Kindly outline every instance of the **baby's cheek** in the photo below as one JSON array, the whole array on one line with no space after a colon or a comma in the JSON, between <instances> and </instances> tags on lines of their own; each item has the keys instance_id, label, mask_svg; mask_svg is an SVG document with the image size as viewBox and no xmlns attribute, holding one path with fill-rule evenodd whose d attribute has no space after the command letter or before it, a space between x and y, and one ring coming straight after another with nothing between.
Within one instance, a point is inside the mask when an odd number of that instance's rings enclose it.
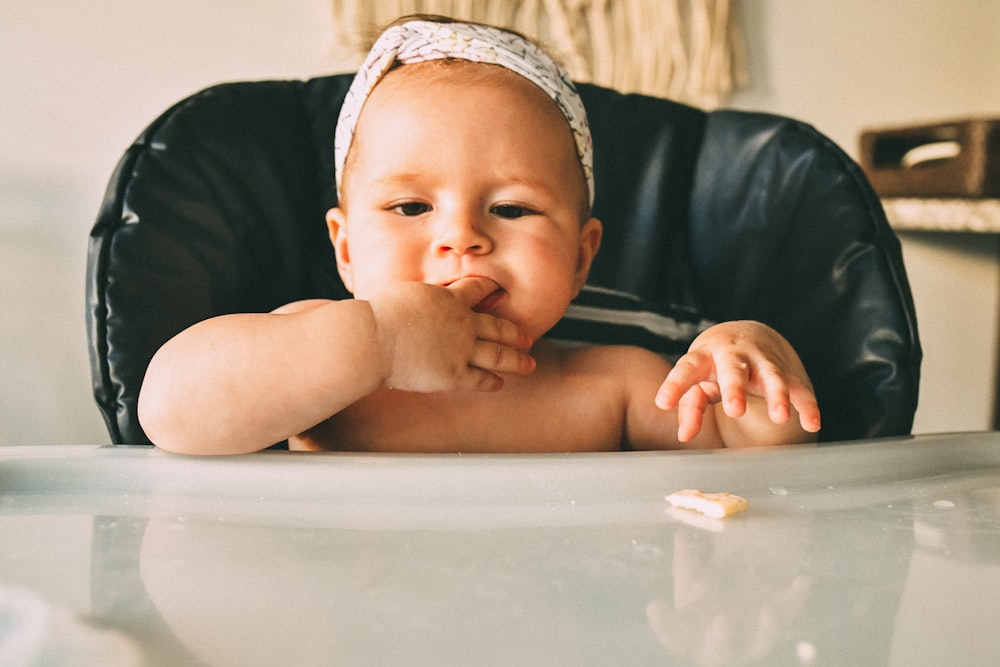
<instances>
[{"instance_id":1,"label":"baby's cheek","mask_svg":"<svg viewBox=\"0 0 1000 667\"><path fill-rule=\"evenodd\" d=\"M570 285L555 285L550 282L545 290L537 294L536 307L533 313L531 333L537 339L549 331L564 316L573 296L573 291Z\"/></svg>"},{"instance_id":2,"label":"baby's cheek","mask_svg":"<svg viewBox=\"0 0 1000 667\"><path fill-rule=\"evenodd\" d=\"M577 257L569 251L570 244L567 239L555 234L543 234L529 239L521 237L516 251L509 256L507 270L514 288L510 290L510 300L506 314L498 312L499 316L510 319L526 330L536 339L542 336L562 318L569 304L576 294L576 273Z\"/></svg>"}]
</instances>

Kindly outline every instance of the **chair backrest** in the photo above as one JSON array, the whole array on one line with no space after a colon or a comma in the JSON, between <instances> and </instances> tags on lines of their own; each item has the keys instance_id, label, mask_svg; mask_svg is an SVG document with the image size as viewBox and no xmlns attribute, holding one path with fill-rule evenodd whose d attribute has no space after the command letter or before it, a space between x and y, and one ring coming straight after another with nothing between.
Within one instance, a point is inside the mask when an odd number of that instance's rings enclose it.
<instances>
[{"instance_id":1,"label":"chair backrest","mask_svg":"<svg viewBox=\"0 0 1000 667\"><path fill-rule=\"evenodd\" d=\"M679 354L706 322L754 318L775 327L795 345L816 387L824 421L824 441L908 434L916 405L921 354L911 297L898 245L876 197L856 165L828 140L807 125L777 116L730 111L705 112L665 100L580 85L595 140L596 214L604 223L605 235L586 290L551 335L559 338L640 344L667 354ZM136 399L149 360L160 345L190 324L222 313L267 311L298 298L349 298L340 281L324 223L324 212L335 203L332 155L334 122L352 76L337 75L305 81L271 81L223 84L195 94L163 113L130 146L113 175L90 239L87 274L87 321L94 393L114 443L149 443L136 418Z\"/></svg>"}]
</instances>

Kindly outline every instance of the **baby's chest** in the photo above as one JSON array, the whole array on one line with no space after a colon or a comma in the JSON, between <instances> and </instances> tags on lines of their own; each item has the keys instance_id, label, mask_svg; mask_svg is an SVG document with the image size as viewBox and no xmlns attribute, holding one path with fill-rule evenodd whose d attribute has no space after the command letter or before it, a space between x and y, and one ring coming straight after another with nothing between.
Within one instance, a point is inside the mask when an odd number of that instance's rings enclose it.
<instances>
[{"instance_id":1,"label":"baby's chest","mask_svg":"<svg viewBox=\"0 0 1000 667\"><path fill-rule=\"evenodd\" d=\"M624 410L619 400L597 383L573 382L551 382L540 378L538 382L516 383L497 392L419 394L386 390L379 391L333 418L327 433L329 448L371 451L528 452L616 451L621 448Z\"/></svg>"}]
</instances>

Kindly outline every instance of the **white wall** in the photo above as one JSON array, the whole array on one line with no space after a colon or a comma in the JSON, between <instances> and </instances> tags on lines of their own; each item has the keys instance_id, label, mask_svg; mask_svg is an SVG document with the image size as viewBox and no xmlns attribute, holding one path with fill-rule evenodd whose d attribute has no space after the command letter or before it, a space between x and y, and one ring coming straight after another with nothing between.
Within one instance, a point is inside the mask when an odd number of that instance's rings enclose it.
<instances>
[{"instance_id":1,"label":"white wall","mask_svg":"<svg viewBox=\"0 0 1000 667\"><path fill-rule=\"evenodd\" d=\"M746 27L751 85L731 98L727 106L772 111L809 121L855 157L860 129L959 117L975 113L1000 114L1000 4L994 0L963 0L954 3L937 0L838 0L832 3L795 0L744 0L738 5Z\"/></svg>"},{"instance_id":2,"label":"white wall","mask_svg":"<svg viewBox=\"0 0 1000 667\"><path fill-rule=\"evenodd\" d=\"M106 180L123 149L152 118L180 97L219 81L279 77L305 77L348 69L353 61L332 45L327 0L93 0L85 4L47 0L1 0L0 11L0 312L0 444L105 442L107 437L90 394L83 321L83 275L87 233L96 213ZM1000 113L1000 3L984 0L947 3L936 0L839 0L835 2L804 2L800 0L743 0L753 85L733 98L733 106L773 111L809 120L854 154L858 131L863 127L984 111ZM918 304L924 333L933 327L933 304ZM966 391L959 378L944 379L953 393ZM982 281L981 272L969 275L971 281Z\"/></svg>"},{"instance_id":3,"label":"white wall","mask_svg":"<svg viewBox=\"0 0 1000 667\"><path fill-rule=\"evenodd\" d=\"M123 150L150 120L178 99L211 84L232 79L299 78L349 69L351 61L333 47L327 0L94 0L82 4L48 0L1 0L0 11L0 281L0 444L107 442L107 435L91 396L84 327L84 269L87 236L109 176Z\"/></svg>"}]
</instances>

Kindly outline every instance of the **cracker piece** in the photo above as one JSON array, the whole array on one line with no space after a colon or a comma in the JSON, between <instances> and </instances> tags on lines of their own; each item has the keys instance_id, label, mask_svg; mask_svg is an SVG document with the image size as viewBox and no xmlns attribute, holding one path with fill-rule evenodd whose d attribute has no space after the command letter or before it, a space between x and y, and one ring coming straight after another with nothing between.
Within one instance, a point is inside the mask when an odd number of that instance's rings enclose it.
<instances>
[{"instance_id":1,"label":"cracker piece","mask_svg":"<svg viewBox=\"0 0 1000 667\"><path fill-rule=\"evenodd\" d=\"M715 493L707 493L693 489L685 489L665 496L665 498L672 506L696 511L713 518L724 518L748 509L748 501L741 497L727 492Z\"/></svg>"}]
</instances>

